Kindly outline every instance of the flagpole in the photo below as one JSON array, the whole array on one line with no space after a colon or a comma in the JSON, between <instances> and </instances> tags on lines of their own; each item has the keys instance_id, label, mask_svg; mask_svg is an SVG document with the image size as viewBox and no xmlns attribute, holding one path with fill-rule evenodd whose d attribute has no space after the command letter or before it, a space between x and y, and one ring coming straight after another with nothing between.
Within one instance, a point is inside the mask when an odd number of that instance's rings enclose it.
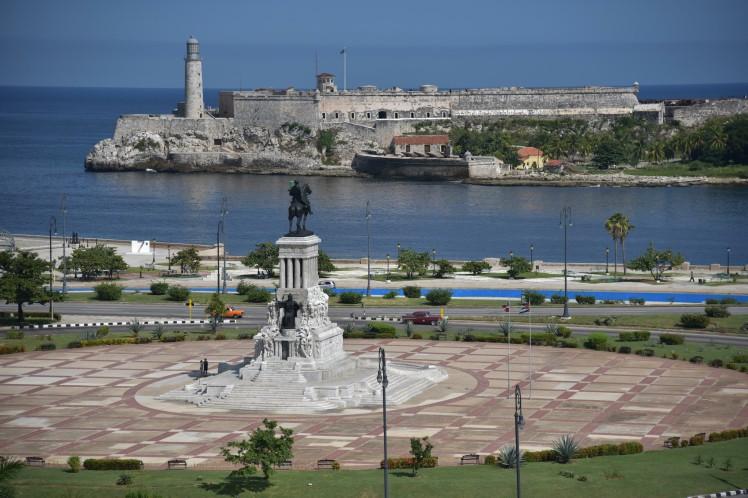
<instances>
[{"instance_id":1,"label":"flagpole","mask_svg":"<svg viewBox=\"0 0 748 498\"><path fill-rule=\"evenodd\" d=\"M532 386L533 376L532 351L532 309L530 301L528 296L527 300L529 320L529 365L530 369L529 390L529 394L530 400L532 397Z\"/></svg>"},{"instance_id":2,"label":"flagpole","mask_svg":"<svg viewBox=\"0 0 748 498\"><path fill-rule=\"evenodd\" d=\"M343 59L343 73L344 91L347 91L347 49L345 46L342 51Z\"/></svg>"}]
</instances>

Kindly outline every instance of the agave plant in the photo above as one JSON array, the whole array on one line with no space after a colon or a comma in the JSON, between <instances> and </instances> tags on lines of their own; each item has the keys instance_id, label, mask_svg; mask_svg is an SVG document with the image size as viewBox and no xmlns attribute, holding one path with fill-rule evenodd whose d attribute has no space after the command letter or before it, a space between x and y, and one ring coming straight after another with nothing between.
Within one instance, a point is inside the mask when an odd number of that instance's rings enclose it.
<instances>
[{"instance_id":1,"label":"agave plant","mask_svg":"<svg viewBox=\"0 0 748 498\"><path fill-rule=\"evenodd\" d=\"M559 335L559 326L557 323L551 322L546 324L546 333L548 334L555 335L553 336Z\"/></svg>"},{"instance_id":2,"label":"agave plant","mask_svg":"<svg viewBox=\"0 0 748 498\"><path fill-rule=\"evenodd\" d=\"M574 456L579 448L579 443L575 440L571 434L565 434L553 443L553 448L557 455L558 463L568 463Z\"/></svg>"},{"instance_id":3,"label":"agave plant","mask_svg":"<svg viewBox=\"0 0 748 498\"><path fill-rule=\"evenodd\" d=\"M13 457L0 456L0 482L6 481L12 479L24 466L23 462Z\"/></svg>"},{"instance_id":4,"label":"agave plant","mask_svg":"<svg viewBox=\"0 0 748 498\"><path fill-rule=\"evenodd\" d=\"M503 321L499 323L499 332L503 334L505 337L509 335L512 330L511 324L508 322Z\"/></svg>"},{"instance_id":5,"label":"agave plant","mask_svg":"<svg viewBox=\"0 0 748 498\"><path fill-rule=\"evenodd\" d=\"M517 453L514 445L506 445L500 449L497 455L498 464L505 468L514 468L516 463ZM520 466L524 461L524 452L520 451Z\"/></svg>"}]
</instances>

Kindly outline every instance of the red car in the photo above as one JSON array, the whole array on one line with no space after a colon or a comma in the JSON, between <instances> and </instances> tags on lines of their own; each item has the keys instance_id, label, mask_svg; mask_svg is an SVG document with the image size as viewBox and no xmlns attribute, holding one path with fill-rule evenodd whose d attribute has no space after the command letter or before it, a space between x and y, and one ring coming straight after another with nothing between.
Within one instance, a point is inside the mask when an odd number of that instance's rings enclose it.
<instances>
[{"instance_id":1,"label":"red car","mask_svg":"<svg viewBox=\"0 0 748 498\"><path fill-rule=\"evenodd\" d=\"M410 314L404 315L403 314L402 319L403 323L421 324L428 325L434 325L440 321L441 317L437 315L433 315L427 311L417 311Z\"/></svg>"}]
</instances>

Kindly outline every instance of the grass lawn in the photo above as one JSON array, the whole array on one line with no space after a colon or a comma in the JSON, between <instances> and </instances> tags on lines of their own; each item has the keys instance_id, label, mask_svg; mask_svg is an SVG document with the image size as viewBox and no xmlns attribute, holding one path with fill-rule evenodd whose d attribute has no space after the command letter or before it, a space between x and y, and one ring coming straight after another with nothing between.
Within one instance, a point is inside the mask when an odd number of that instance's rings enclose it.
<instances>
[{"instance_id":1,"label":"grass lawn","mask_svg":"<svg viewBox=\"0 0 748 498\"><path fill-rule=\"evenodd\" d=\"M644 168L630 169L625 170L626 174L638 176L692 176L727 177L740 177L744 178L748 177L748 165L714 166L710 164L695 162L685 164L679 163L657 166L652 166Z\"/></svg>"},{"instance_id":2,"label":"grass lawn","mask_svg":"<svg viewBox=\"0 0 748 498\"><path fill-rule=\"evenodd\" d=\"M615 321L610 327L650 329L676 329L684 331L698 331L702 329L686 329L679 326L681 313L662 313L660 314L636 315L615 315ZM741 314L723 318L711 318L707 331L727 333L746 333L740 329L744 324L748 323L748 315ZM563 322L562 324L579 325L596 325L595 320L605 318L612 315L576 315L572 312L572 318ZM494 321L499 322L505 319L501 316L463 316L460 320L477 321ZM550 321L556 322L558 320L547 317L532 317L533 323L544 324ZM521 323L527 323L530 319L526 316L512 316L512 322Z\"/></svg>"},{"instance_id":3,"label":"grass lawn","mask_svg":"<svg viewBox=\"0 0 748 498\"><path fill-rule=\"evenodd\" d=\"M523 466L521 476L523 495L533 497L545 496L562 497L596 496L613 497L666 497L683 496L748 487L748 438L724 442L682 449L654 451L641 454L577 460L565 465L554 463L531 463ZM122 471L83 471L76 475L61 469L26 468L12 482L19 498L90 497L124 497L128 491L149 491L152 496L188 498L227 496L251 496L321 498L382 497L382 470L286 471L274 473L269 484L256 477L234 481L227 479L226 471L130 471L134 483L129 488L114 484ZM463 467L446 467L421 470L415 479L407 470L392 471L390 475L390 492L392 496L411 497L481 497L514 496L515 471L492 466L478 465ZM713 458L713 466L695 463L697 456L706 462ZM574 479L560 475L560 471L574 473ZM727 459L731 461L731 470L724 470Z\"/></svg>"}]
</instances>

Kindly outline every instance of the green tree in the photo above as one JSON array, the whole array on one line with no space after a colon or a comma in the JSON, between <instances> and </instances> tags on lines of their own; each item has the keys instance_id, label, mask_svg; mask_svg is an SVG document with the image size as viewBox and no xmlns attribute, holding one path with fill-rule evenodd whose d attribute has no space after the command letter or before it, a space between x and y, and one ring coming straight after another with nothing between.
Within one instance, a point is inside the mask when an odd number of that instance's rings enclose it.
<instances>
[{"instance_id":1,"label":"green tree","mask_svg":"<svg viewBox=\"0 0 748 498\"><path fill-rule=\"evenodd\" d=\"M507 273L509 277L513 279L517 278L520 274L528 272L532 269L530 264L528 260L520 256L513 256L506 259L502 259L501 265L508 268Z\"/></svg>"},{"instance_id":2,"label":"green tree","mask_svg":"<svg viewBox=\"0 0 748 498\"><path fill-rule=\"evenodd\" d=\"M398 266L405 271L408 279L413 279L414 274L423 275L427 272L431 260L428 252L417 252L411 249L401 249L398 261Z\"/></svg>"},{"instance_id":3,"label":"green tree","mask_svg":"<svg viewBox=\"0 0 748 498\"><path fill-rule=\"evenodd\" d=\"M427 437L421 438L410 438L410 454L412 455L413 469L413 476L416 476L418 469L423 467L425 461L432 457L431 453L433 446Z\"/></svg>"},{"instance_id":4,"label":"green tree","mask_svg":"<svg viewBox=\"0 0 748 498\"><path fill-rule=\"evenodd\" d=\"M683 263L685 258L679 253L675 253L670 249L660 251L656 249L651 242L646 251L641 255L628 263L630 269L641 271L649 271L655 281L660 280L664 272Z\"/></svg>"},{"instance_id":5,"label":"green tree","mask_svg":"<svg viewBox=\"0 0 748 498\"><path fill-rule=\"evenodd\" d=\"M462 267L462 271L469 272L473 275L478 275L485 271L490 270L491 266L490 264L484 261L469 261L464 263Z\"/></svg>"},{"instance_id":6,"label":"green tree","mask_svg":"<svg viewBox=\"0 0 748 498\"><path fill-rule=\"evenodd\" d=\"M25 251L20 251L14 254L9 252L0 252L0 298L5 299L6 304L16 303L17 307L18 323L24 322L23 305L47 301L50 297L48 292L44 289L44 285L47 280L44 274L51 270L51 264L39 258L36 254Z\"/></svg>"},{"instance_id":7,"label":"green tree","mask_svg":"<svg viewBox=\"0 0 748 498\"><path fill-rule=\"evenodd\" d=\"M107 273L109 278L113 278L115 272L125 271L128 267L123 258L116 254L116 249L99 244L93 247L79 247L74 250L69 260L69 270L72 266L74 272L80 271L81 277L85 280L94 279L102 273Z\"/></svg>"},{"instance_id":8,"label":"green tree","mask_svg":"<svg viewBox=\"0 0 748 498\"><path fill-rule=\"evenodd\" d=\"M247 267L256 267L262 269L269 277L273 276L274 267L279 264L279 250L277 246L271 242L264 242L256 244L256 250L251 252L240 261Z\"/></svg>"},{"instance_id":9,"label":"green tree","mask_svg":"<svg viewBox=\"0 0 748 498\"><path fill-rule=\"evenodd\" d=\"M626 274L625 245L625 240L629 233L634 227L626 216L618 212L612 215L606 220L605 227L606 229L613 239L614 243L614 273L617 273L617 243L621 244L622 257L623 261L624 275Z\"/></svg>"},{"instance_id":10,"label":"green tree","mask_svg":"<svg viewBox=\"0 0 748 498\"><path fill-rule=\"evenodd\" d=\"M181 273L196 273L200 270L201 259L195 247L193 245L192 247L178 251L171 259L171 264L179 266Z\"/></svg>"},{"instance_id":11,"label":"green tree","mask_svg":"<svg viewBox=\"0 0 748 498\"><path fill-rule=\"evenodd\" d=\"M232 441L220 449L226 462L234 464L241 465L240 469L231 473L239 475L250 475L255 473L259 466L265 479L270 478L274 466L292 458L293 436L293 430L277 426L277 422L264 418L262 427L258 427L251 433L250 438L237 441ZM276 427L280 433L276 433Z\"/></svg>"},{"instance_id":12,"label":"green tree","mask_svg":"<svg viewBox=\"0 0 748 498\"><path fill-rule=\"evenodd\" d=\"M626 156L624 148L618 139L611 137L603 137L594 149L593 163L600 169L607 169L617 164L623 164L626 160Z\"/></svg>"},{"instance_id":13,"label":"green tree","mask_svg":"<svg viewBox=\"0 0 748 498\"><path fill-rule=\"evenodd\" d=\"M329 256L324 252L320 250L318 254L318 271L320 274L325 273L329 273L337 270Z\"/></svg>"},{"instance_id":14,"label":"green tree","mask_svg":"<svg viewBox=\"0 0 748 498\"><path fill-rule=\"evenodd\" d=\"M210 318L211 322L211 329L214 333L217 330L219 322L222 321L224 311L226 308L226 304L221 299L220 295L217 293L213 293L204 311Z\"/></svg>"},{"instance_id":15,"label":"green tree","mask_svg":"<svg viewBox=\"0 0 748 498\"><path fill-rule=\"evenodd\" d=\"M435 278L443 278L447 274L451 274L455 273L456 269L449 261L445 259L441 259L434 262L437 268L434 274Z\"/></svg>"},{"instance_id":16,"label":"green tree","mask_svg":"<svg viewBox=\"0 0 748 498\"><path fill-rule=\"evenodd\" d=\"M743 114L734 117L726 124L725 129L727 136L725 151L726 158L740 164L748 164L748 115Z\"/></svg>"}]
</instances>

